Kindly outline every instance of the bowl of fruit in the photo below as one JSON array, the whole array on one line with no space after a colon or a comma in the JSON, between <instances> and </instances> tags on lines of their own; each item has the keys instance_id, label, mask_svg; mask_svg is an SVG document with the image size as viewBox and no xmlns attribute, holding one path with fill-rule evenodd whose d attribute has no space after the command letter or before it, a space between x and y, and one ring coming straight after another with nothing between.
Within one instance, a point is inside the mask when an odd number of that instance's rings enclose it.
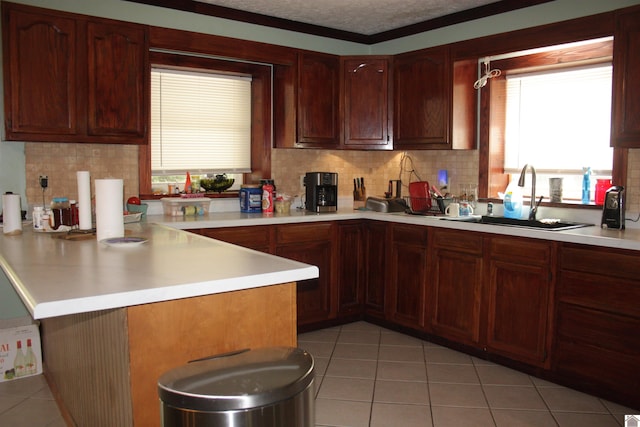
<instances>
[{"instance_id":1,"label":"bowl of fruit","mask_svg":"<svg viewBox=\"0 0 640 427\"><path fill-rule=\"evenodd\" d=\"M199 185L207 192L214 192L221 193L229 188L233 185L235 181L233 178L228 178L225 174L215 175L215 178L205 177L200 179Z\"/></svg>"}]
</instances>

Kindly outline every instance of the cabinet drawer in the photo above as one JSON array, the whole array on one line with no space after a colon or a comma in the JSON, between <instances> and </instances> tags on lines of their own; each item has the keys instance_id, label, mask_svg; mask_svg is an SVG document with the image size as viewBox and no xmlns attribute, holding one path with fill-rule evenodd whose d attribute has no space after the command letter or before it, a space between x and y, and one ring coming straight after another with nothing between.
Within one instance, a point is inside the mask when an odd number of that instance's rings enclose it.
<instances>
[{"instance_id":1,"label":"cabinet drawer","mask_svg":"<svg viewBox=\"0 0 640 427\"><path fill-rule=\"evenodd\" d=\"M401 243L422 246L426 247L427 243L427 238L428 232L426 227L418 226L393 225L392 232L392 238L393 242L399 242Z\"/></svg>"},{"instance_id":2,"label":"cabinet drawer","mask_svg":"<svg viewBox=\"0 0 640 427\"><path fill-rule=\"evenodd\" d=\"M482 244L483 240L479 233L474 233L434 229L432 232L433 234L433 243L435 247L454 250L460 252L466 252L474 254L481 254L482 250Z\"/></svg>"},{"instance_id":3,"label":"cabinet drawer","mask_svg":"<svg viewBox=\"0 0 640 427\"><path fill-rule=\"evenodd\" d=\"M279 244L296 243L312 241L325 241L331 239L332 222L322 222L320 223L296 224L277 225L276 230L276 242Z\"/></svg>"},{"instance_id":4,"label":"cabinet drawer","mask_svg":"<svg viewBox=\"0 0 640 427\"><path fill-rule=\"evenodd\" d=\"M573 245L565 244L561 247L559 259L559 268L562 270L569 270L581 272L599 274L608 277L615 277L638 280L638 257L637 252L632 251L618 250L609 248L604 249L587 246Z\"/></svg>"},{"instance_id":5,"label":"cabinet drawer","mask_svg":"<svg viewBox=\"0 0 640 427\"><path fill-rule=\"evenodd\" d=\"M213 228L201 229L198 234L208 237L245 247L255 248L256 247L269 247L270 241L270 231L269 227L263 226L252 226L250 227Z\"/></svg>"},{"instance_id":6,"label":"cabinet drawer","mask_svg":"<svg viewBox=\"0 0 640 427\"><path fill-rule=\"evenodd\" d=\"M527 264L540 265L546 265L550 264L552 243L535 240L533 239L517 238L491 237L490 250L492 258L502 258L510 260L521 260Z\"/></svg>"},{"instance_id":7,"label":"cabinet drawer","mask_svg":"<svg viewBox=\"0 0 640 427\"><path fill-rule=\"evenodd\" d=\"M559 275L557 296L559 300L579 305L640 318L640 283L631 281L570 271L561 271Z\"/></svg>"},{"instance_id":8,"label":"cabinet drawer","mask_svg":"<svg viewBox=\"0 0 640 427\"><path fill-rule=\"evenodd\" d=\"M553 370L591 387L596 384L599 390L631 405L639 404L637 392L640 387L640 371L637 366L640 355L640 340L637 333L640 327L639 319L620 316L560 303L557 324L556 348L554 354Z\"/></svg>"}]
</instances>

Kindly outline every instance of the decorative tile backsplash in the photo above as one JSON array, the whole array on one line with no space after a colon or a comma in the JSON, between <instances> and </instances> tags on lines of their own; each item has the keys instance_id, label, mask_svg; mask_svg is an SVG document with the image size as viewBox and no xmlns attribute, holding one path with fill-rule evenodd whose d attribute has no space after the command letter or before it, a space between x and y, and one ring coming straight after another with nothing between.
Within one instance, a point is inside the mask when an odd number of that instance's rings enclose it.
<instances>
[{"instance_id":1,"label":"decorative tile backsplash","mask_svg":"<svg viewBox=\"0 0 640 427\"><path fill-rule=\"evenodd\" d=\"M403 196L408 194L407 184L412 181L425 180L437 185L438 170L448 170L450 191L455 194L461 184L478 184L478 150L453 151L445 150L407 151L403 161L403 152L393 151L351 151L307 149L272 149L272 177L276 183L278 191L292 195L300 195L305 190L300 185L300 176L308 172L320 171L339 173L339 197L348 197L352 195L354 178L363 176L368 196L383 196L388 187L388 180L403 179ZM42 194L38 181L39 175L49 175L49 187L45 193L46 204L54 197L63 196L77 198L76 171L87 170L91 172L92 188L95 178L123 178L125 196L138 194L138 147L134 145L48 143L25 143L25 149L28 204L42 204ZM627 193L627 212L640 212L640 149L629 150ZM401 161L404 166L401 174ZM413 169L415 174L409 172Z\"/></svg>"},{"instance_id":2,"label":"decorative tile backsplash","mask_svg":"<svg viewBox=\"0 0 640 427\"><path fill-rule=\"evenodd\" d=\"M401 179L403 183L402 194L408 195L408 182L425 180L437 185L438 170L444 169L448 171L451 192L457 192L458 185L472 183L477 184L478 168L478 151L407 151L403 159L403 152L393 151L362 151L274 149L272 153L272 174L279 192L284 192L291 195L298 195L304 190L300 185L300 176L308 172L338 172L338 189L340 197L347 197L353 194L353 178L364 178L367 195L383 197L388 188L388 181Z\"/></svg>"},{"instance_id":3,"label":"decorative tile backsplash","mask_svg":"<svg viewBox=\"0 0 640 427\"><path fill-rule=\"evenodd\" d=\"M134 145L54 143L25 143L26 171L26 197L29 205L42 204L42 191L39 184L39 175L47 175L49 179L49 187L44 191L45 204L49 204L52 198L65 196L71 199L78 199L76 171L90 171L92 194L95 194L95 179L112 178L121 178L124 182L124 195L129 196L138 194L138 147Z\"/></svg>"}]
</instances>

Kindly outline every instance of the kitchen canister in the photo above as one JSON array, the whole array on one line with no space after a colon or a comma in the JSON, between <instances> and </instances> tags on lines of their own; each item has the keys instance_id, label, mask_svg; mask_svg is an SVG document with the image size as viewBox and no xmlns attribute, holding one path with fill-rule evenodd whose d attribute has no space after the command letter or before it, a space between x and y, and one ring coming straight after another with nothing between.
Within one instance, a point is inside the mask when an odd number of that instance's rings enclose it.
<instances>
[{"instance_id":1,"label":"kitchen canister","mask_svg":"<svg viewBox=\"0 0 640 427\"><path fill-rule=\"evenodd\" d=\"M242 185L239 193L240 203L240 211L243 213L262 213L262 189L260 185L248 185Z\"/></svg>"}]
</instances>

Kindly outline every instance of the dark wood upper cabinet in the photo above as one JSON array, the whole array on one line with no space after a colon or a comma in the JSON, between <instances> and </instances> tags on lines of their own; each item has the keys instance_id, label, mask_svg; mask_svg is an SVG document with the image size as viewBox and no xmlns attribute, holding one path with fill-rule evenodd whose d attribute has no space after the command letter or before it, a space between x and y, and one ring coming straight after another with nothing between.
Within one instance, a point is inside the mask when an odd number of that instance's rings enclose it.
<instances>
[{"instance_id":1,"label":"dark wood upper cabinet","mask_svg":"<svg viewBox=\"0 0 640 427\"><path fill-rule=\"evenodd\" d=\"M148 61L148 44L145 26L87 17L78 15L3 2L3 55L6 140L72 142L145 143L147 131Z\"/></svg>"},{"instance_id":2,"label":"dark wood upper cabinet","mask_svg":"<svg viewBox=\"0 0 640 427\"><path fill-rule=\"evenodd\" d=\"M389 75L390 71L387 57L343 57L313 52L300 52L298 61L297 110L297 136L295 146L306 148L352 149L392 149L391 126Z\"/></svg>"},{"instance_id":3,"label":"dark wood upper cabinet","mask_svg":"<svg viewBox=\"0 0 640 427\"><path fill-rule=\"evenodd\" d=\"M637 77L640 73L640 20L640 7L624 13L620 13L617 17L614 38L613 71L612 125L612 134L611 143L613 147L632 148L640 148L640 81Z\"/></svg>"},{"instance_id":4,"label":"dark wood upper cabinet","mask_svg":"<svg viewBox=\"0 0 640 427\"><path fill-rule=\"evenodd\" d=\"M437 47L394 56L394 148L399 149L421 149L430 148L439 149L451 147L450 115L452 90L452 78L448 47Z\"/></svg>"},{"instance_id":5,"label":"dark wood upper cabinet","mask_svg":"<svg viewBox=\"0 0 640 427\"><path fill-rule=\"evenodd\" d=\"M144 139L146 128L145 101L146 87L149 76L147 39L145 29L141 26L122 23L113 24L89 22L87 28L88 58L88 91L87 108L88 114L87 133L92 136L130 137L140 142Z\"/></svg>"},{"instance_id":6,"label":"dark wood upper cabinet","mask_svg":"<svg viewBox=\"0 0 640 427\"><path fill-rule=\"evenodd\" d=\"M389 149L393 148L391 133L390 86L390 70L388 57L368 57L342 58L342 65L344 93L342 98L343 104L344 148Z\"/></svg>"},{"instance_id":7,"label":"dark wood upper cabinet","mask_svg":"<svg viewBox=\"0 0 640 427\"><path fill-rule=\"evenodd\" d=\"M336 148L340 142L339 92L340 84L340 60L338 56L320 53L300 52L298 61L297 126L297 146L320 148Z\"/></svg>"},{"instance_id":8,"label":"dark wood upper cabinet","mask_svg":"<svg viewBox=\"0 0 640 427\"><path fill-rule=\"evenodd\" d=\"M77 83L80 73L76 64L78 52L78 25L75 19L56 14L35 14L30 10L3 3L3 52L5 103L5 123L7 139L20 141L30 134L34 138L46 135L78 135L78 126L76 112L78 99L77 90Z\"/></svg>"}]
</instances>

